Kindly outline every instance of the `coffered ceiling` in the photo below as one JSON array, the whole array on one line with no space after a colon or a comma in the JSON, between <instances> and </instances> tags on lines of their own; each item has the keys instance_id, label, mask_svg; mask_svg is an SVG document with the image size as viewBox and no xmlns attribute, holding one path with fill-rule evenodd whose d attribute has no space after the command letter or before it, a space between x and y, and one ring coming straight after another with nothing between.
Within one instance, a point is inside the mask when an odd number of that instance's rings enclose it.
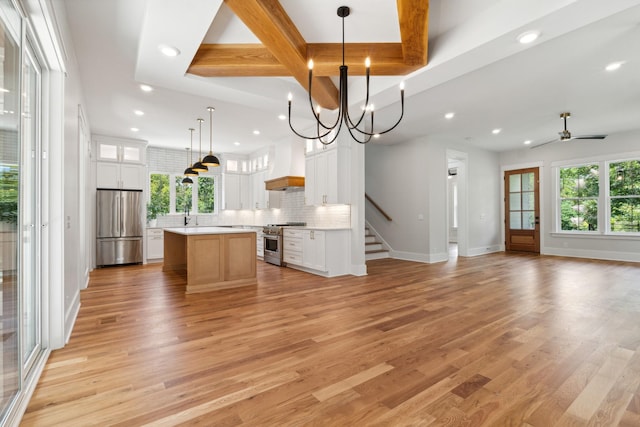
<instances>
[{"instance_id":1,"label":"coffered ceiling","mask_svg":"<svg viewBox=\"0 0 640 427\"><path fill-rule=\"evenodd\" d=\"M189 142L188 128L197 126L197 117L208 119L207 106L214 106L213 134L214 152L249 152L292 137L287 123L277 118L287 111L287 94L291 91L298 106L293 112L296 127L311 126L306 98L307 59L314 58L314 88L324 89L313 96L323 105L334 105L336 77L340 61L341 21L335 10L344 4L352 9L345 21L346 63L349 67L349 98L355 110L364 99L363 56L371 55L371 87L381 129L394 120L399 110L397 84L406 81L406 115L400 126L375 143L394 144L421 136L446 142L464 141L482 148L499 151L522 147L523 141L543 142L553 138L561 128L560 111L572 111L571 130L577 134L611 133L638 128L640 105L640 0L520 0L516 3L497 0L360 0L192 0L183 3L172 0L61 0L65 5L84 92L86 112L94 133L148 140L151 145L184 148ZM519 44L516 36L530 29L540 32L539 39L528 45ZM173 46L181 52L175 57L165 57L158 46ZM625 63L617 72L605 72L605 66L614 60ZM155 88L148 93L139 90L140 82ZM446 112L455 112L454 119L444 119ZM208 125L204 137L208 142Z\"/></svg>"}]
</instances>

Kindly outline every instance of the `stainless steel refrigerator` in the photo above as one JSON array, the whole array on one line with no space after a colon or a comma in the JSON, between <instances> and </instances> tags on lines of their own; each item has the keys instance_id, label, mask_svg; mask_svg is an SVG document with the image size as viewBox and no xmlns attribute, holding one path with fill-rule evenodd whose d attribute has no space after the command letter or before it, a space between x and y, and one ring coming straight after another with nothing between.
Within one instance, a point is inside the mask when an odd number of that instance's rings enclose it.
<instances>
[{"instance_id":1,"label":"stainless steel refrigerator","mask_svg":"<svg viewBox=\"0 0 640 427\"><path fill-rule=\"evenodd\" d=\"M142 240L143 233L142 212L142 190L119 190L97 189L97 241L96 262L97 266L102 266L122 264L141 263L143 257Z\"/></svg>"}]
</instances>

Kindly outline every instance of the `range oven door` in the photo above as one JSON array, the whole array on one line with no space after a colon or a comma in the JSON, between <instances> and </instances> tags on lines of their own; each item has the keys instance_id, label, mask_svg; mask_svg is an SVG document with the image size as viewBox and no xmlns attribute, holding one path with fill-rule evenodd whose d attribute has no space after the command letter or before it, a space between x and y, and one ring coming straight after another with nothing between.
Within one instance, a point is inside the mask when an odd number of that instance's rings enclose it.
<instances>
[{"instance_id":1,"label":"range oven door","mask_svg":"<svg viewBox=\"0 0 640 427\"><path fill-rule=\"evenodd\" d=\"M264 235L264 261L273 264L278 265L282 265L282 236L274 235Z\"/></svg>"}]
</instances>

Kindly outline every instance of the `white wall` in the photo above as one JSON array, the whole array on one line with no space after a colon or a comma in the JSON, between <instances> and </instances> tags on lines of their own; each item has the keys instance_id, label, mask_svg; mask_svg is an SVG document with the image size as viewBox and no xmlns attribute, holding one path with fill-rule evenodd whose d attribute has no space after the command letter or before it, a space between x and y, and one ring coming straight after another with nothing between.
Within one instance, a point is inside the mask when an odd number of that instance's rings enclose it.
<instances>
[{"instance_id":1,"label":"white wall","mask_svg":"<svg viewBox=\"0 0 640 427\"><path fill-rule=\"evenodd\" d=\"M67 340L73 326L80 304L80 289L84 288L88 281L87 251L91 234L85 231L93 222L87 216L86 203L91 203L86 197L86 184L90 179L88 174L89 168L87 137L89 133L88 122L85 123L85 135L80 135L79 115L83 99L80 77L71 37L67 26L65 3L60 0L52 1L54 11L55 27L58 31L57 36L62 47L62 52L66 75L64 81L64 125L63 129L64 173L64 312L65 334ZM85 204L81 206L81 199Z\"/></svg>"},{"instance_id":2,"label":"white wall","mask_svg":"<svg viewBox=\"0 0 640 427\"><path fill-rule=\"evenodd\" d=\"M640 261L640 240L636 237L624 237L600 235L590 236L573 236L553 234L554 218L555 176L553 167L555 162L570 162L574 160L615 160L627 157L635 152L636 158L640 158L640 130L609 135L605 140L579 140L554 143L532 149L527 148L501 153L500 162L502 170L516 169L520 166L541 164L541 253L545 254L630 261Z\"/></svg>"},{"instance_id":3,"label":"white wall","mask_svg":"<svg viewBox=\"0 0 640 427\"><path fill-rule=\"evenodd\" d=\"M468 160L467 171L468 239L469 255L475 255L500 250L500 184L498 154L463 143L448 143L428 140L426 136L405 143L394 145L381 145L369 144L366 148L365 163L366 191L394 220L389 222L367 204L366 219L391 247L393 257L429 262L447 259L448 246L447 237L447 149L466 153Z\"/></svg>"}]
</instances>

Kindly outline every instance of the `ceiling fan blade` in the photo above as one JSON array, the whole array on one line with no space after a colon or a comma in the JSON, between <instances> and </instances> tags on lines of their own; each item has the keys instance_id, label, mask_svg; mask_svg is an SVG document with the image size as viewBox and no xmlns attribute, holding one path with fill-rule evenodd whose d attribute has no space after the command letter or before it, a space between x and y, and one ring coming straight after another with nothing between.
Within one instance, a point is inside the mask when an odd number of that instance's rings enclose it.
<instances>
[{"instance_id":1,"label":"ceiling fan blade","mask_svg":"<svg viewBox=\"0 0 640 427\"><path fill-rule=\"evenodd\" d=\"M572 139L596 139L601 140L606 138L608 136L606 135L580 135L572 137Z\"/></svg>"},{"instance_id":2,"label":"ceiling fan blade","mask_svg":"<svg viewBox=\"0 0 640 427\"><path fill-rule=\"evenodd\" d=\"M555 139L537 145L531 146L530 149L538 148L539 147L552 143L562 141L559 139Z\"/></svg>"}]
</instances>

